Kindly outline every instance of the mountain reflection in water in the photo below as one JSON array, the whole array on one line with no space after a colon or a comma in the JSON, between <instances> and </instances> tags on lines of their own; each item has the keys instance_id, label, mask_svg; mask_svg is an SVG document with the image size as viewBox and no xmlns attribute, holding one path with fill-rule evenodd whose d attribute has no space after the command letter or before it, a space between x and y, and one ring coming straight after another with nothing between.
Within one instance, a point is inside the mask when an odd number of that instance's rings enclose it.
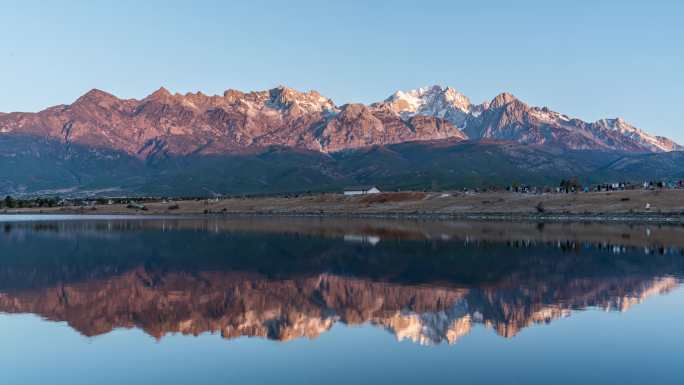
<instances>
[{"instance_id":1,"label":"mountain reflection in water","mask_svg":"<svg viewBox=\"0 0 684 385\"><path fill-rule=\"evenodd\" d=\"M315 338L338 322L350 325L369 324L386 329L400 339L427 345L456 342L478 323L509 339L528 326L549 322L587 307L623 311L653 295L665 293L678 286L684 269L684 228L618 225L387 221L275 218L244 218L240 219L173 219L25 222L0 223L0 312L37 314L49 320L64 321L85 336L101 335L117 328L139 328L158 339L169 333L196 335L207 332L219 333L225 338L252 336L284 341L304 337Z\"/></svg>"}]
</instances>

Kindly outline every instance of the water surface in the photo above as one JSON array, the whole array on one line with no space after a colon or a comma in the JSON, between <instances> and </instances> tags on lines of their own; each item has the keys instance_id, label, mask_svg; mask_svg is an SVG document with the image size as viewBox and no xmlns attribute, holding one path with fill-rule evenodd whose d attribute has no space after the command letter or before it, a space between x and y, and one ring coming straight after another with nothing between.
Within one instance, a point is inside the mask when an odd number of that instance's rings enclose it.
<instances>
[{"instance_id":1,"label":"water surface","mask_svg":"<svg viewBox=\"0 0 684 385\"><path fill-rule=\"evenodd\" d=\"M684 228L672 226L516 223L280 218L98 218L0 217L0 371L8 384L103 384L182 384L431 383L610 384L684 384L680 362L684 355L684 291L679 287L684 273Z\"/></svg>"}]
</instances>

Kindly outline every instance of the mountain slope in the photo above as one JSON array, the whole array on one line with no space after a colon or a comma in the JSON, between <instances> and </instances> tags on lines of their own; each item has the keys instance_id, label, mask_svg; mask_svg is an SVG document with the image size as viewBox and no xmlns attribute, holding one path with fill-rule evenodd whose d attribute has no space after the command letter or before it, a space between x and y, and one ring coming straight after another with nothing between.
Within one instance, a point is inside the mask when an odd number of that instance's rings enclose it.
<instances>
[{"instance_id":1,"label":"mountain slope","mask_svg":"<svg viewBox=\"0 0 684 385\"><path fill-rule=\"evenodd\" d=\"M215 194L257 194L316 191L339 191L346 185L375 184L386 190L403 189L448 189L470 187L504 186L516 182L526 184L556 186L561 179L578 176L583 184L622 180L638 182L662 178L684 178L684 152L642 154L631 154L601 151L572 151L554 147L501 142L476 142L453 139L411 142L346 150L330 154L281 146L274 146L227 154L196 154L159 156L144 160L122 151L105 150L31 136L0 136L0 195L26 196L39 195L84 196L93 195L116 196L141 195L170 196L211 196Z\"/></svg>"}]
</instances>

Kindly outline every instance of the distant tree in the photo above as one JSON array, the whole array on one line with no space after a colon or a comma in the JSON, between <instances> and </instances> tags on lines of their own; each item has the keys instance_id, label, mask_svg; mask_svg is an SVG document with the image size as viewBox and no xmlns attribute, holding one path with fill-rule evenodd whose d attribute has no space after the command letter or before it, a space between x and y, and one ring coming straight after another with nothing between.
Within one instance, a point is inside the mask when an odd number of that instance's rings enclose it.
<instances>
[{"instance_id":1,"label":"distant tree","mask_svg":"<svg viewBox=\"0 0 684 385\"><path fill-rule=\"evenodd\" d=\"M4 202L4 206L7 208L15 208L16 206L16 201L9 195L5 197Z\"/></svg>"},{"instance_id":2,"label":"distant tree","mask_svg":"<svg viewBox=\"0 0 684 385\"><path fill-rule=\"evenodd\" d=\"M579 182L577 177L573 177L573 178L566 180L565 179L561 180L560 186L561 190L568 192L574 191L578 191L582 188Z\"/></svg>"}]
</instances>

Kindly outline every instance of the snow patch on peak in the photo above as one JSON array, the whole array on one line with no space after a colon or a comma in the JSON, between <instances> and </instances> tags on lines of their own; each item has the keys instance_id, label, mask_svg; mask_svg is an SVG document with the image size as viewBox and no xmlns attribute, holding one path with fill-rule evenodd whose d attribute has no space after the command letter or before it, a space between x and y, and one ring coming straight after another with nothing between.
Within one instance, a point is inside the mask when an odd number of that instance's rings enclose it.
<instances>
[{"instance_id":1,"label":"snow patch on peak","mask_svg":"<svg viewBox=\"0 0 684 385\"><path fill-rule=\"evenodd\" d=\"M677 150L682 147L668 139L649 134L627 123L623 118L618 117L613 119L600 119L592 125L599 131L605 131L614 132L637 143L642 145L652 151L670 151Z\"/></svg>"},{"instance_id":2,"label":"snow patch on peak","mask_svg":"<svg viewBox=\"0 0 684 385\"><path fill-rule=\"evenodd\" d=\"M419 110L421 107L433 105L440 102L449 104L462 110L467 110L471 104L469 99L464 95L451 87L444 88L438 85L434 85L429 87L423 87L416 89L405 91L399 90L385 100L388 102L393 102L402 100L407 102L414 110Z\"/></svg>"},{"instance_id":3,"label":"snow patch on peak","mask_svg":"<svg viewBox=\"0 0 684 385\"><path fill-rule=\"evenodd\" d=\"M311 113L332 112L337 111L337 108L332 100L322 96L317 91L301 92L285 86L280 86L269 91L269 105L277 109L281 109L300 108L304 111Z\"/></svg>"},{"instance_id":4,"label":"snow patch on peak","mask_svg":"<svg viewBox=\"0 0 684 385\"><path fill-rule=\"evenodd\" d=\"M637 128L627 123L620 117L612 119L602 119L596 122L597 125L607 130L616 131L622 133L638 133L643 134L643 132Z\"/></svg>"},{"instance_id":5,"label":"snow patch on peak","mask_svg":"<svg viewBox=\"0 0 684 385\"><path fill-rule=\"evenodd\" d=\"M390 105L391 109L406 119L416 115L424 115L437 117L449 121L457 127L463 127L467 117L473 110L473 105L467 97L453 88L435 85L428 87L424 87L407 91L397 91L385 100L386 104Z\"/></svg>"}]
</instances>

